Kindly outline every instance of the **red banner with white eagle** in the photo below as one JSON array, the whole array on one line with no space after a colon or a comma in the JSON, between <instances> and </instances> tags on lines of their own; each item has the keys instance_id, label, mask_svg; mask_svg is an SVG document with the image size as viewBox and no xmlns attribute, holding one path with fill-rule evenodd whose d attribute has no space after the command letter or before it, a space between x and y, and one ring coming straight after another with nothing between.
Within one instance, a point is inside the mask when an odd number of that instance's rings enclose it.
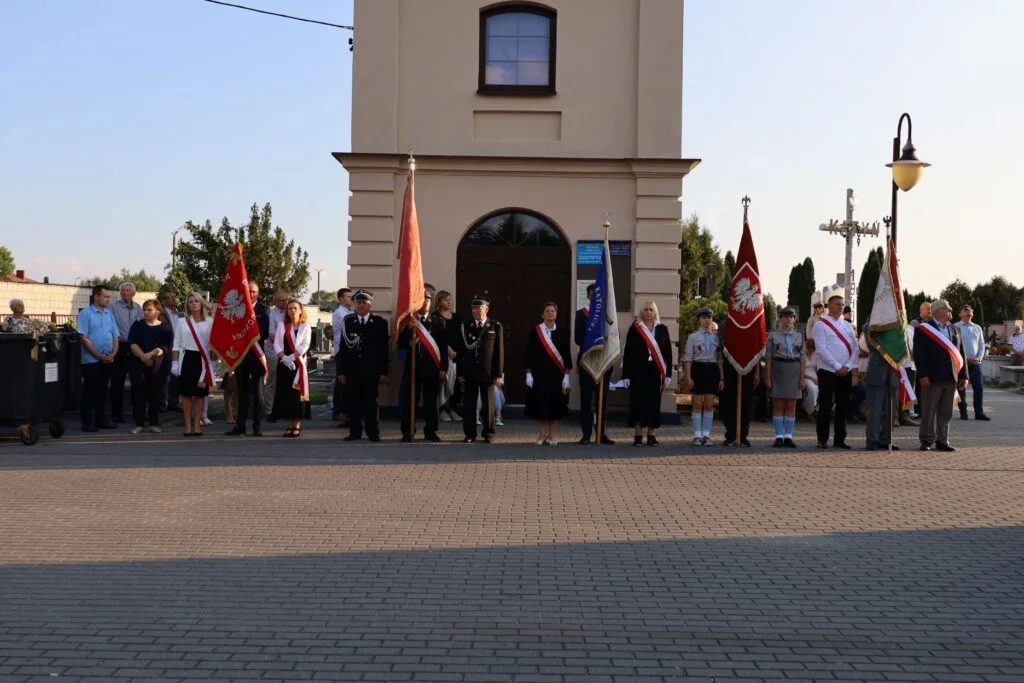
<instances>
[{"instance_id":1,"label":"red banner with white eagle","mask_svg":"<svg viewBox=\"0 0 1024 683\"><path fill-rule=\"evenodd\" d=\"M728 307L724 345L724 355L740 375L744 375L754 369L763 355L766 343L766 328L763 295L756 255L745 210L743 232L736 262L735 274L732 279L727 301Z\"/></svg>"},{"instance_id":2,"label":"red banner with white eagle","mask_svg":"<svg viewBox=\"0 0 1024 683\"><path fill-rule=\"evenodd\" d=\"M229 370L233 370L241 363L249 349L254 346L259 350L260 332L249 290L247 274L241 244L236 243L230 255L221 292L217 300L210 340L210 350L226 364Z\"/></svg>"}]
</instances>

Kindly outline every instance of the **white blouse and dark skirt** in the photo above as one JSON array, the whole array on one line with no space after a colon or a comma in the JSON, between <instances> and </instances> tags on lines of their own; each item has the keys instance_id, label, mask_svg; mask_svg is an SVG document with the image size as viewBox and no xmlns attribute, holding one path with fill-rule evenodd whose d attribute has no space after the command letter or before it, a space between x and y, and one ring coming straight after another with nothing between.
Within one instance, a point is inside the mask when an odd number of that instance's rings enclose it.
<instances>
[{"instance_id":1,"label":"white blouse and dark skirt","mask_svg":"<svg viewBox=\"0 0 1024 683\"><path fill-rule=\"evenodd\" d=\"M671 377L671 364L672 360L671 343L667 327L659 323L655 327L652 335L649 330L637 329L644 323L638 322L629 327L623 352L623 379L629 380L630 405L629 410L629 427L638 426L658 429L661 425L661 401L665 380ZM657 352L652 351L649 341L653 344ZM664 361L664 370L660 363Z\"/></svg>"},{"instance_id":2,"label":"white blouse and dark skirt","mask_svg":"<svg viewBox=\"0 0 1024 683\"><path fill-rule=\"evenodd\" d=\"M182 317L177 320L174 329L174 342L173 351L177 352L180 369L178 384L178 392L180 396L195 397L206 397L209 393L210 386L215 380L215 370L209 350L210 337L213 321L211 316L201 321L191 320L195 333L194 337L189 325L190 318ZM200 382L203 377L204 365L204 356L209 360L210 364L208 381L201 387ZM195 344L198 336L199 345Z\"/></svg>"},{"instance_id":3,"label":"white blouse and dark skirt","mask_svg":"<svg viewBox=\"0 0 1024 683\"><path fill-rule=\"evenodd\" d=\"M273 412L279 417L288 420L300 420L303 416L303 399L300 389L295 386L297 373L304 370L305 359L311 343L311 330L308 323L302 323L286 332L284 322L277 324L273 345L277 370ZM295 355L294 370L275 356L282 353L286 356Z\"/></svg>"},{"instance_id":4,"label":"white blouse and dark skirt","mask_svg":"<svg viewBox=\"0 0 1024 683\"><path fill-rule=\"evenodd\" d=\"M526 365L533 377L533 387L528 389L524 412L526 416L544 422L563 420L568 411L568 396L563 389L563 380L566 372L572 368L568 334L556 325L553 329L548 329L546 325L535 325L527 334L526 355Z\"/></svg>"}]
</instances>

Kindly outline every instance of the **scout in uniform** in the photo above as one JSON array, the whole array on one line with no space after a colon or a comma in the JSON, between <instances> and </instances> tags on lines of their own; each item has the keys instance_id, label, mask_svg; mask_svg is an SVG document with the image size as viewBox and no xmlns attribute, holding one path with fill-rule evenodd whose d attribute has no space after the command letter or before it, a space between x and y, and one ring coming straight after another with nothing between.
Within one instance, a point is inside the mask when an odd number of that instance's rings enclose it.
<instances>
[{"instance_id":1,"label":"scout in uniform","mask_svg":"<svg viewBox=\"0 0 1024 683\"><path fill-rule=\"evenodd\" d=\"M438 397L441 384L447 376L449 360L444 326L429 315L433 292L426 290L423 305L418 314L407 319L405 328L400 332L397 343L399 348L409 349L415 333L417 341L415 386L412 398L414 406L422 396L425 425L425 441L441 442L437 433L439 421L439 404ZM407 402L400 416L403 443L412 442L415 431L411 410ZM406 363L402 381L408 386L412 364L409 359Z\"/></svg>"},{"instance_id":2,"label":"scout in uniform","mask_svg":"<svg viewBox=\"0 0 1024 683\"><path fill-rule=\"evenodd\" d=\"M344 441L356 441L362 438L364 423L368 438L372 441L380 441L378 414L378 386L386 381L389 368L389 343L388 324L383 318L370 312L373 297L370 292L360 289L353 296L355 312L343 318L340 331L338 381L346 387L344 392L348 400L349 434Z\"/></svg>"},{"instance_id":3,"label":"scout in uniform","mask_svg":"<svg viewBox=\"0 0 1024 683\"><path fill-rule=\"evenodd\" d=\"M834 406L834 447L842 449L852 448L846 443L847 429L846 425L849 402L852 394L854 371L857 367L859 352L856 334L851 324L842 317L843 295L837 292L828 297L828 313L813 326L813 338L815 345L815 353L818 358L818 389L817 441L818 448L828 448Z\"/></svg>"},{"instance_id":4,"label":"scout in uniform","mask_svg":"<svg viewBox=\"0 0 1024 683\"><path fill-rule=\"evenodd\" d=\"M779 328L771 331L767 336L766 363L766 381L774 406L774 421L775 434L774 447L797 448L793 438L797 402L802 396L802 384L805 370L804 337L795 327L796 315L794 308L787 307L781 310Z\"/></svg>"},{"instance_id":5,"label":"scout in uniform","mask_svg":"<svg viewBox=\"0 0 1024 683\"><path fill-rule=\"evenodd\" d=\"M692 401L692 421L695 446L712 446L711 435L716 395L723 389L723 363L718 335L712 331L713 311L705 306L696 312L701 327L687 337L684 352L684 383L691 389Z\"/></svg>"},{"instance_id":6,"label":"scout in uniform","mask_svg":"<svg viewBox=\"0 0 1024 683\"><path fill-rule=\"evenodd\" d=\"M474 295L471 305L472 318L462 322L456 336L458 380L463 386L463 410L464 443L474 442L477 437L475 411L478 398L481 404L482 435L485 442L491 443L494 432L494 386L501 387L503 380L504 334L502 324L488 318L489 300L486 295Z\"/></svg>"}]
</instances>

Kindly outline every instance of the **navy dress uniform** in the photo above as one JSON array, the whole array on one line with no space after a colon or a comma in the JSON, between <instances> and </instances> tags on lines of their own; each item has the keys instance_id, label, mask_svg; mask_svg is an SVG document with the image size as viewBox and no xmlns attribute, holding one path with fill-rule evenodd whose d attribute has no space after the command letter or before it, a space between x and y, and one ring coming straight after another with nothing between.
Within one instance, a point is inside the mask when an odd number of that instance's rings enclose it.
<instances>
[{"instance_id":1,"label":"navy dress uniform","mask_svg":"<svg viewBox=\"0 0 1024 683\"><path fill-rule=\"evenodd\" d=\"M420 331L429 336L429 341L419 337L416 347L415 360L416 366L415 385L412 397L413 406L422 398L425 426L425 440L436 442L441 441L437 433L439 424L439 393L442 380L447 374L449 362L445 326L437 320L440 316L430 316L421 312L412 319L418 322ZM405 443L411 441L415 431L415 425L411 419L412 415L407 398L400 415L402 439ZM400 332L397 343L398 348L410 349L414 332L411 324ZM412 361L406 360L402 383L408 386L411 381ZM424 309L428 310L433 295L428 289L426 293Z\"/></svg>"},{"instance_id":2,"label":"navy dress uniform","mask_svg":"<svg viewBox=\"0 0 1024 683\"><path fill-rule=\"evenodd\" d=\"M456 340L458 376L464 387L463 400L463 425L466 444L477 439L475 411L478 396L481 404L480 416L482 424L481 432L485 441L490 443L494 432L494 398L493 385L501 380L503 375L504 341L504 332L501 324L486 317L490 300L484 295L475 295L472 301L472 307L481 311L483 320L469 319L462 322Z\"/></svg>"},{"instance_id":3,"label":"navy dress uniform","mask_svg":"<svg viewBox=\"0 0 1024 683\"><path fill-rule=\"evenodd\" d=\"M388 375L390 343L387 322L381 317L368 312L359 314L358 309L372 302L372 293L361 289L352 296L358 311L343 318L339 350L339 378L343 377L348 401L349 433L345 441L355 441L362 437L364 426L367 435L371 441L379 441L378 394L380 379Z\"/></svg>"},{"instance_id":4,"label":"navy dress uniform","mask_svg":"<svg viewBox=\"0 0 1024 683\"><path fill-rule=\"evenodd\" d=\"M576 365L578 369L578 376L580 396L580 422L582 434L579 444L590 443L594 429L595 415L595 403L597 403L599 385L586 370L580 366L580 360L582 356L582 347L585 340L589 311L589 307L576 310L574 322L574 341L579 348ZM613 446L615 442L604 433L606 425L605 415L608 403L606 391L606 397L600 407L602 411L600 416L601 432L596 438L602 444ZM610 368L602 378L606 388L612 376L612 371ZM592 296L594 285L590 284L587 288L588 297Z\"/></svg>"}]
</instances>

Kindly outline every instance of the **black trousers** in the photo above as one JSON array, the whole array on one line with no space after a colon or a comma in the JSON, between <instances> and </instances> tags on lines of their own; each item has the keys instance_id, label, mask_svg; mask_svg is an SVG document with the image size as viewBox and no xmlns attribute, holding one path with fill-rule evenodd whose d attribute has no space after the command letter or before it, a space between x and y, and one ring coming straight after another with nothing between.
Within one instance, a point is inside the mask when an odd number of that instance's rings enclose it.
<instances>
[{"instance_id":1,"label":"black trousers","mask_svg":"<svg viewBox=\"0 0 1024 683\"><path fill-rule=\"evenodd\" d=\"M111 373L112 364L98 362L81 365L81 373L83 382L82 389L82 397L80 403L80 414L82 428L91 428L107 423L105 415L106 402Z\"/></svg>"},{"instance_id":2,"label":"black trousers","mask_svg":"<svg viewBox=\"0 0 1024 683\"><path fill-rule=\"evenodd\" d=\"M723 367L723 389L719 396L719 416L723 424L725 433L724 437L726 441L734 441L738 438L736 433L737 393L737 380L738 374L730 362L724 362ZM741 386L740 411L740 439L748 439L751 417L751 410L754 391L754 370L742 376Z\"/></svg>"},{"instance_id":3,"label":"black trousers","mask_svg":"<svg viewBox=\"0 0 1024 683\"><path fill-rule=\"evenodd\" d=\"M254 429L260 429L264 415L265 388L264 367L259 359L251 349L235 371L238 390L238 407L236 419L236 426L244 429L249 416L250 404L252 408L252 424Z\"/></svg>"},{"instance_id":4,"label":"black trousers","mask_svg":"<svg viewBox=\"0 0 1024 683\"><path fill-rule=\"evenodd\" d=\"M348 409L345 389L346 385L342 384L335 376L333 387L333 411L334 415L345 414ZM340 367L340 353L334 357L336 369ZM336 375L340 372L336 370Z\"/></svg>"},{"instance_id":5,"label":"black trousers","mask_svg":"<svg viewBox=\"0 0 1024 683\"><path fill-rule=\"evenodd\" d=\"M580 424L583 438L589 440L594 432L594 416L597 406L599 392L598 391L599 385L586 370L581 369L578 374L580 394ZM607 373L602 377L606 388L600 417L601 431L597 438L598 442L606 435L606 424L605 417L609 395L607 385L611 373Z\"/></svg>"},{"instance_id":6,"label":"black trousers","mask_svg":"<svg viewBox=\"0 0 1024 683\"><path fill-rule=\"evenodd\" d=\"M473 439L477 438L476 411L477 398L479 397L481 405L480 416L482 429L481 433L484 437L494 434L494 398L492 381L488 380L483 382L467 377L464 382L463 407L463 425L465 437Z\"/></svg>"},{"instance_id":7,"label":"black trousers","mask_svg":"<svg viewBox=\"0 0 1024 683\"><path fill-rule=\"evenodd\" d=\"M846 423L848 407L852 392L852 373L848 373L842 378L829 371L820 369L817 372L819 391L818 401L817 438L820 443L828 443L833 413L833 401L835 407L834 444L845 443L847 435Z\"/></svg>"},{"instance_id":8,"label":"black trousers","mask_svg":"<svg viewBox=\"0 0 1024 683\"><path fill-rule=\"evenodd\" d=\"M356 438L361 438L364 428L368 436L373 437L379 436L378 399L379 379L355 378L348 376L346 386L346 393L348 405L349 431L350 435Z\"/></svg>"},{"instance_id":9,"label":"black trousers","mask_svg":"<svg viewBox=\"0 0 1024 683\"><path fill-rule=\"evenodd\" d=\"M124 384L126 377L130 377L130 367L132 355L128 343L122 339L119 343L118 352L111 366L110 379L111 417L114 422L124 422L123 406L124 402ZM134 405L134 396L135 392L134 385L132 385L131 405Z\"/></svg>"},{"instance_id":10,"label":"black trousers","mask_svg":"<svg viewBox=\"0 0 1024 683\"><path fill-rule=\"evenodd\" d=\"M428 436L436 435L439 423L439 416L438 397L440 384L436 372L430 377L421 379L418 372L415 384L415 391L412 397L413 405L417 405L418 401L422 398L423 406L422 410L417 413L423 417L425 424L424 433ZM410 421L410 409L408 399L402 407L402 413L400 417L401 425L401 430L403 437L411 437L416 433L415 424ZM410 380L407 373L403 380L408 387Z\"/></svg>"},{"instance_id":11,"label":"black trousers","mask_svg":"<svg viewBox=\"0 0 1024 683\"><path fill-rule=\"evenodd\" d=\"M135 426L140 427L146 426L148 418L148 425L152 427L159 426L162 368L156 369L146 366L142 362L132 361L129 367L132 389L133 418Z\"/></svg>"}]
</instances>

